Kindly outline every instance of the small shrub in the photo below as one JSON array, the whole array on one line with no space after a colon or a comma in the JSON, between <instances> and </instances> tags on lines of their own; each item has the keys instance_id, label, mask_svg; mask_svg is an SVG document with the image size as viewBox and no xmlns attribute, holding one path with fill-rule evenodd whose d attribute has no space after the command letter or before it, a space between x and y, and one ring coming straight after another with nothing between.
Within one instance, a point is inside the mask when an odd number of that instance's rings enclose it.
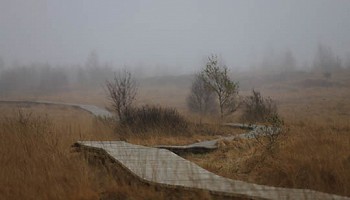
<instances>
[{"instance_id":1,"label":"small shrub","mask_svg":"<svg viewBox=\"0 0 350 200\"><path fill-rule=\"evenodd\" d=\"M241 119L250 123L263 122L269 122L270 118L274 116L278 116L276 103L270 98L263 98L260 93L260 92L253 90L252 95L247 97L243 102L244 106L244 111L242 116Z\"/></svg>"},{"instance_id":2,"label":"small shrub","mask_svg":"<svg viewBox=\"0 0 350 200\"><path fill-rule=\"evenodd\" d=\"M6 116L3 117L0 125L4 128L10 130L15 130L22 134L43 134L47 131L49 130L53 123L49 120L47 115L43 116L39 116L35 115L34 116L32 112L26 112L22 109L18 109L16 114L14 117L10 117Z\"/></svg>"},{"instance_id":3,"label":"small shrub","mask_svg":"<svg viewBox=\"0 0 350 200\"><path fill-rule=\"evenodd\" d=\"M281 142L286 139L282 139L286 134L288 130L284 126L284 121L277 115L272 115L266 119L268 126L262 126L258 128L257 133L254 140L251 141L253 147L254 145L254 150L251 157L246 161L247 166L246 167L246 173L251 173L255 170L260 167L267 166L271 163L268 163L277 156L280 150Z\"/></svg>"},{"instance_id":4,"label":"small shrub","mask_svg":"<svg viewBox=\"0 0 350 200\"><path fill-rule=\"evenodd\" d=\"M176 109L172 108L165 108L158 106L151 106L148 105L137 108L130 109L125 118L125 120L121 121L121 125L126 126L131 129L131 131L135 133L138 132L145 132L156 129L165 131L173 133L178 133L182 131L186 131L188 124L184 117L180 115Z\"/></svg>"},{"instance_id":5,"label":"small shrub","mask_svg":"<svg viewBox=\"0 0 350 200\"><path fill-rule=\"evenodd\" d=\"M281 137L287 130L284 126L284 122L279 115L275 114L270 116L266 119L268 126L263 126L260 131L262 133L256 136L256 140L263 146L267 153L272 154L274 153L275 149L277 149L279 144L278 144Z\"/></svg>"}]
</instances>

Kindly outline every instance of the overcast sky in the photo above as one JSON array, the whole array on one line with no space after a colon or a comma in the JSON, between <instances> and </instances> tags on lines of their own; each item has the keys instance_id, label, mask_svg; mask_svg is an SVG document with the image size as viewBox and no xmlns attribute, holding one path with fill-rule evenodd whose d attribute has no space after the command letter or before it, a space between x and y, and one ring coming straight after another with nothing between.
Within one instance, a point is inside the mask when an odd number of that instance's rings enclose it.
<instances>
[{"instance_id":1,"label":"overcast sky","mask_svg":"<svg viewBox=\"0 0 350 200\"><path fill-rule=\"evenodd\" d=\"M0 0L0 55L8 64L15 60L24 63L40 61L55 64L71 64L84 63L88 55L92 50L96 50L101 60L112 62L116 65L133 64L163 64L187 67L197 67L208 54L215 53L222 57L228 65L244 67L257 60L269 51L284 51L289 48L300 61L311 60L319 42L332 47L333 51L343 57L350 54L350 0L203 0L158 0L154 1L142 0L127 0L123 1L113 0Z\"/></svg>"}]
</instances>

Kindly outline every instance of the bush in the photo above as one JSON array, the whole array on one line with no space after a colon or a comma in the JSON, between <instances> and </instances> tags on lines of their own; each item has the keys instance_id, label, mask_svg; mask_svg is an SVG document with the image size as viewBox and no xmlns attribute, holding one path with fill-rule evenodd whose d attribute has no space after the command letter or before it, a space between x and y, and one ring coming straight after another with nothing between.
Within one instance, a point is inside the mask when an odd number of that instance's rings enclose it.
<instances>
[{"instance_id":1,"label":"bush","mask_svg":"<svg viewBox=\"0 0 350 200\"><path fill-rule=\"evenodd\" d=\"M130 109L125 118L121 123L122 126L126 126L131 129L131 131L135 133L138 132L145 132L156 129L165 131L168 133L173 133L186 132L188 125L188 123L183 116L180 115L176 109L172 108L165 108L158 106L151 106L148 105L137 108Z\"/></svg>"},{"instance_id":2,"label":"bush","mask_svg":"<svg viewBox=\"0 0 350 200\"><path fill-rule=\"evenodd\" d=\"M22 109L18 109L15 116L7 117L9 116L5 116L1 119L0 126L4 128L3 129L7 131L10 130L15 130L23 135L29 134L34 135L41 135L48 131L52 125L52 123L49 119L47 115L43 116L40 116L34 115L30 112L26 112Z\"/></svg>"},{"instance_id":3,"label":"bush","mask_svg":"<svg viewBox=\"0 0 350 200\"><path fill-rule=\"evenodd\" d=\"M195 79L192 84L190 93L188 97L187 98L187 105L190 111L201 115L205 115L209 113L213 114L217 112L217 107L216 96L214 92L207 86L202 77L199 73L195 77Z\"/></svg>"},{"instance_id":4,"label":"bush","mask_svg":"<svg viewBox=\"0 0 350 200\"><path fill-rule=\"evenodd\" d=\"M241 119L250 123L263 122L269 122L270 119L274 117L278 116L276 103L269 97L267 98L263 98L260 93L260 92L253 90L252 95L247 97L244 101L243 103L244 107L244 111L242 116Z\"/></svg>"}]
</instances>

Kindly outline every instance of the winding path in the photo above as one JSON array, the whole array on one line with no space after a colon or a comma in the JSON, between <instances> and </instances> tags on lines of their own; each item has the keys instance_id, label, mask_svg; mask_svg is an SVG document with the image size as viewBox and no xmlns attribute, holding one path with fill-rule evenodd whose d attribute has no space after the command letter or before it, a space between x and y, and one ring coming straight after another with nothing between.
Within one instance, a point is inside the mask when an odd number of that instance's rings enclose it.
<instances>
[{"instance_id":1,"label":"winding path","mask_svg":"<svg viewBox=\"0 0 350 200\"><path fill-rule=\"evenodd\" d=\"M208 191L213 194L242 199L262 199L285 200L294 199L292 200L315 199L325 200L330 199L343 200L350 198L315 191L306 189L294 189L266 186L234 180L222 177L208 171L168 150L137 145L130 144L122 141L78 141L74 146L79 151L83 151L85 156L94 151L93 158L95 159L108 157L113 162L113 166L122 168L142 182L153 185L160 186L167 188L184 188L188 190L203 190ZM106 163L104 159L103 163Z\"/></svg>"},{"instance_id":2,"label":"winding path","mask_svg":"<svg viewBox=\"0 0 350 200\"><path fill-rule=\"evenodd\" d=\"M245 129L249 130L249 132L241 134L223 137L221 137L217 139L199 142L187 145L183 145L179 146L175 145L158 145L153 147L155 147L169 150L177 154L188 153L186 152L199 153L203 153L212 151L217 149L218 147L218 142L222 140L232 140L237 138L241 138L248 139L254 138L259 135L264 135L267 133L275 134L274 133L278 132L278 129L274 129L270 127L261 125L251 125L235 123L226 123L221 125L225 126L229 126L229 127Z\"/></svg>"},{"instance_id":3,"label":"winding path","mask_svg":"<svg viewBox=\"0 0 350 200\"><path fill-rule=\"evenodd\" d=\"M94 151L97 156L102 158L107 157L112 160L116 167L120 167L126 170L142 182L169 188L180 188L205 190L212 193L242 199L272 199L276 200L299 199L323 199L350 200L350 198L315 191L306 189L294 189L266 186L239 181L226 178L214 174L179 156L172 152L191 151L208 151L217 149L217 142L224 139L229 140L237 138L254 138L258 134L262 134L272 128L262 126L228 123L222 125L251 130L247 133L228 137L223 137L218 139L196 143L184 146L172 146L160 145L156 148L130 144L122 141L78 141L73 146L80 151L87 153ZM0 103L33 104L58 105L72 106L87 111L95 116L110 117L114 115L107 110L91 105L53 102L47 101L0 101Z\"/></svg>"}]
</instances>

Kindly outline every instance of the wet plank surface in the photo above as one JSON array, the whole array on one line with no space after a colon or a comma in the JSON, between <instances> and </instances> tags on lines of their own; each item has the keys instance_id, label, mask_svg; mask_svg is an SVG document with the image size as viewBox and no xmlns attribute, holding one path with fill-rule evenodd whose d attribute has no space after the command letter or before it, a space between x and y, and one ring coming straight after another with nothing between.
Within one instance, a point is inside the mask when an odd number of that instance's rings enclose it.
<instances>
[{"instance_id":1,"label":"wet plank surface","mask_svg":"<svg viewBox=\"0 0 350 200\"><path fill-rule=\"evenodd\" d=\"M97 149L111 157L117 162L143 181L155 184L159 184L168 187L179 187L194 188L206 190L216 193L255 199L342 199L349 199L349 198L308 190L279 188L248 183L241 181L234 180L222 177L212 173L185 159L165 149L154 148L131 144L121 141L81 141L74 144L81 150Z\"/></svg>"}]
</instances>

